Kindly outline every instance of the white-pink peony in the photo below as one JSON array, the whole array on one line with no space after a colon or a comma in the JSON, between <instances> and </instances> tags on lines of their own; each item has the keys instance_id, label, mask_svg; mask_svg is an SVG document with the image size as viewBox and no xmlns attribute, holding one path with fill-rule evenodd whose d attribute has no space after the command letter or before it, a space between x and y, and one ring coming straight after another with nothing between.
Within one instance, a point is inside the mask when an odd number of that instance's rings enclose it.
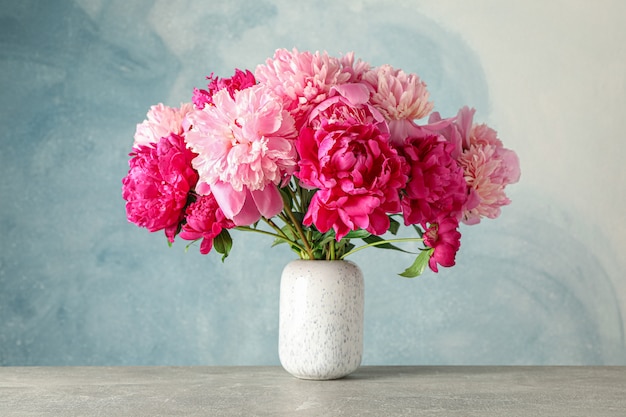
<instances>
[{"instance_id":1,"label":"white-pink peony","mask_svg":"<svg viewBox=\"0 0 626 417\"><path fill-rule=\"evenodd\" d=\"M166 137L173 133L177 135L183 135L186 129L183 125L184 120L187 114L194 110L193 103L183 103L180 108L173 108L160 103L151 107L147 114L147 119L137 125L135 134L133 147L137 148L141 145L152 146L159 142L162 137Z\"/></svg>"},{"instance_id":2,"label":"white-pink peony","mask_svg":"<svg viewBox=\"0 0 626 417\"><path fill-rule=\"evenodd\" d=\"M296 168L297 156L295 145L296 132L293 119L283 107L282 100L264 86L256 85L234 93L233 98L227 90L217 91L212 98L214 105L193 112L187 117L192 127L186 136L187 145L199 155L193 160L193 166L199 172L198 192L205 195L210 189L227 218L231 219L238 225L253 224L262 216L271 217L282 211L282 199L277 187L287 182Z\"/></svg>"}]
</instances>

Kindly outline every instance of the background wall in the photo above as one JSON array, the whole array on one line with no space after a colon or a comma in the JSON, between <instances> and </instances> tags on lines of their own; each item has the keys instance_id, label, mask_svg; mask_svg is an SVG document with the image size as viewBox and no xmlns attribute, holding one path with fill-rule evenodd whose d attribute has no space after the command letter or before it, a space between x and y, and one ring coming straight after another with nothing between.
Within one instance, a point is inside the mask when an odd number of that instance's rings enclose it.
<instances>
[{"instance_id":1,"label":"background wall","mask_svg":"<svg viewBox=\"0 0 626 417\"><path fill-rule=\"evenodd\" d=\"M136 124L142 121L150 105L163 102L174 107L190 99L193 87L203 87L207 73L230 77L235 67L253 69L280 47L327 51L334 55L350 51L374 65L385 63L419 74L427 82L437 110L450 117L465 103L477 109L477 121L489 123L521 158L522 180L507 192L513 200L500 219L465 228L456 267L410 281L396 275L411 259L381 251L364 251L351 258L366 271L365 364L625 364L626 260L626 173L623 122L626 111L626 3L616 0L434 1L324 1L303 3L286 0L194 1L60 0L56 1L2 0L0 4L0 246L0 365L277 364L278 285L281 268L294 256L284 247L273 248L264 237L235 234L235 250L223 265L217 255L201 256L195 248L185 253L182 240L169 249L162 234L152 234L126 222L121 190Z\"/></svg>"}]
</instances>

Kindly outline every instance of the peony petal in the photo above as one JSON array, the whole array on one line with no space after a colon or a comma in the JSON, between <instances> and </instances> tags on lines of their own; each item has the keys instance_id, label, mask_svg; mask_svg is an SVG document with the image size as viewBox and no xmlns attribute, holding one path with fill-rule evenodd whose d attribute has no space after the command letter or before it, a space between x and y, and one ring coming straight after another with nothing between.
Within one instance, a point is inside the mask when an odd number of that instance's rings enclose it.
<instances>
[{"instance_id":1,"label":"peony petal","mask_svg":"<svg viewBox=\"0 0 626 417\"><path fill-rule=\"evenodd\" d=\"M239 212L235 214L232 220L238 226L246 226L250 225L254 223L260 219L261 215L253 199L249 189L245 188L243 192L245 194L245 198L244 203Z\"/></svg>"},{"instance_id":2,"label":"peony petal","mask_svg":"<svg viewBox=\"0 0 626 417\"><path fill-rule=\"evenodd\" d=\"M348 84L344 84L332 87L330 91L338 93L342 96L347 100L349 105L355 106L367 104L370 97L370 93L368 89L364 84L358 83L352 83Z\"/></svg>"},{"instance_id":3,"label":"peony petal","mask_svg":"<svg viewBox=\"0 0 626 417\"><path fill-rule=\"evenodd\" d=\"M202 254L208 254L211 250L213 246L213 239L211 238L206 238L206 237L201 241L200 252Z\"/></svg>"},{"instance_id":4,"label":"peony petal","mask_svg":"<svg viewBox=\"0 0 626 417\"><path fill-rule=\"evenodd\" d=\"M245 190L240 192L235 191L229 183L219 181L211 185L211 190L218 204L227 218L232 219L242 210L246 198L246 194Z\"/></svg>"},{"instance_id":5,"label":"peony petal","mask_svg":"<svg viewBox=\"0 0 626 417\"><path fill-rule=\"evenodd\" d=\"M283 207L283 200L279 190L274 184L269 184L262 190L256 190L251 192L251 195L259 212L265 217L270 218L280 213Z\"/></svg>"}]
</instances>

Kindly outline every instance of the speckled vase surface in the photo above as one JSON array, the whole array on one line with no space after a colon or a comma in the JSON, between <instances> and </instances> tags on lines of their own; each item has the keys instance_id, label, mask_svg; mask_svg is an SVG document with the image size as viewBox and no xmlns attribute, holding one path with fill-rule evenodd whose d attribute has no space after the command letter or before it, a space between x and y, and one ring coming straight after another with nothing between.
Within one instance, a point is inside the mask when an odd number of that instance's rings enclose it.
<instances>
[{"instance_id":1,"label":"speckled vase surface","mask_svg":"<svg viewBox=\"0 0 626 417\"><path fill-rule=\"evenodd\" d=\"M285 370L297 378L319 380L339 379L358 369L362 359L363 343L364 282L362 272L357 265L349 261L295 260L286 265L282 273L280 291L279 334L279 355L281 363Z\"/></svg>"}]
</instances>

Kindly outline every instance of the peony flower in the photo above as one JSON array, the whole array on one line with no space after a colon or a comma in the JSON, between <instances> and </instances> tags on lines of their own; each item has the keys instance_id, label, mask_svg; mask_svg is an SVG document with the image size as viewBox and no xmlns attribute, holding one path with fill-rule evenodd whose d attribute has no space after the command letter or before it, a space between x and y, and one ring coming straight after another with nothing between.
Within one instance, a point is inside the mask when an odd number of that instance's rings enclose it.
<instances>
[{"instance_id":1,"label":"peony flower","mask_svg":"<svg viewBox=\"0 0 626 417\"><path fill-rule=\"evenodd\" d=\"M461 153L469 148L470 142L470 134L473 123L473 118L475 113L475 109L471 109L465 106L459 110L455 117L442 119L439 113L435 112L430 115L428 125L424 126L423 128L434 133L440 134L454 145L452 155L454 159L458 159Z\"/></svg>"},{"instance_id":2,"label":"peony flower","mask_svg":"<svg viewBox=\"0 0 626 417\"><path fill-rule=\"evenodd\" d=\"M354 52L350 52L339 58L342 67L342 71L350 74L350 78L346 80L346 83L358 83L362 82L364 76L370 69L369 63L365 62L360 59L355 62L354 56Z\"/></svg>"},{"instance_id":3,"label":"peony flower","mask_svg":"<svg viewBox=\"0 0 626 417\"><path fill-rule=\"evenodd\" d=\"M273 59L268 59L265 64L258 65L255 71L256 79L272 90L281 98L285 109L289 111L296 121L296 127L299 129L310 111L317 105L327 98L332 87L337 85L346 83L352 78L351 70L345 70L340 60L325 53L298 52L295 48L290 52L285 49L280 49L275 52Z\"/></svg>"},{"instance_id":4,"label":"peony flower","mask_svg":"<svg viewBox=\"0 0 626 417\"><path fill-rule=\"evenodd\" d=\"M194 110L192 103L185 103L179 108L174 108L159 104L152 106L147 114L147 119L137 125L134 137L134 143L133 147L137 148L142 145L148 146L152 146L162 138L172 134L183 135L187 129L184 126L184 120L187 114Z\"/></svg>"},{"instance_id":5,"label":"peony flower","mask_svg":"<svg viewBox=\"0 0 626 417\"><path fill-rule=\"evenodd\" d=\"M403 71L395 69L389 65L383 65L366 72L362 79L372 90L371 102L388 120L393 141L401 141L405 138L404 133L413 121L425 117L433 109L433 103L428 101L429 95L424 82L415 74L407 74Z\"/></svg>"},{"instance_id":6,"label":"peony flower","mask_svg":"<svg viewBox=\"0 0 626 417\"><path fill-rule=\"evenodd\" d=\"M277 186L287 182L296 168L297 153L294 145L296 134L293 118L283 109L282 102L276 95L262 85L258 85L235 92L233 96L225 89L216 92L212 98L214 105L196 111L188 116L193 127L186 135L188 146L199 155L192 162L200 177L197 190L200 194L206 194L210 188L227 217L239 225L247 225L259 220L261 216L272 217L280 212L283 204Z\"/></svg>"},{"instance_id":7,"label":"peony flower","mask_svg":"<svg viewBox=\"0 0 626 417\"><path fill-rule=\"evenodd\" d=\"M494 219L500 215L502 206L510 204L510 200L505 193L505 187L518 181L520 176L519 160L514 152L501 146L490 145L472 144L469 149L463 152L458 161L464 171L465 179L469 187L473 201L472 205L467 205L463 214L463 222L470 225L479 223L482 217ZM472 139L472 142L477 142L481 139Z\"/></svg>"},{"instance_id":8,"label":"peony flower","mask_svg":"<svg viewBox=\"0 0 626 417\"><path fill-rule=\"evenodd\" d=\"M186 148L183 137L175 134L171 134L160 139L154 146L140 145L130 154L131 158L129 162L130 168L128 174L123 180L123 198L127 201L126 206L127 217L129 221L146 228L152 232L164 230L169 242L173 242L184 213L184 209L190 193L196 184L198 176L191 166L191 161L196 155Z\"/></svg>"},{"instance_id":9,"label":"peony flower","mask_svg":"<svg viewBox=\"0 0 626 417\"><path fill-rule=\"evenodd\" d=\"M455 117L448 119L441 119L438 113L433 113L429 119L430 125L425 128L439 133L455 146L452 155L463 169L465 181L468 185L468 197L463 212L462 221L467 224L478 224L483 217L496 218L501 214L501 207L510 203L510 199L505 195L505 187L518 181L520 177L520 170L518 156L511 150L504 148L502 142L497 136L497 132L485 124L473 124L473 118L475 110L464 106Z\"/></svg>"},{"instance_id":10,"label":"peony flower","mask_svg":"<svg viewBox=\"0 0 626 417\"><path fill-rule=\"evenodd\" d=\"M213 105L212 97L214 93L225 88L234 99L234 92L255 85L256 81L253 74L248 69L244 72L239 69L235 69L235 74L230 78L224 78L214 77L213 73L206 79L210 81L206 90L194 88L192 102L199 109L203 109L207 105Z\"/></svg>"},{"instance_id":11,"label":"peony flower","mask_svg":"<svg viewBox=\"0 0 626 417\"><path fill-rule=\"evenodd\" d=\"M219 235L223 229L229 229L235 226L233 222L225 217L217 202L212 194L198 197L197 201L193 202L187 207L185 215L186 221L179 235L182 239L189 240L194 240L203 239L199 250L203 254L208 254L211 250L213 246L213 239Z\"/></svg>"},{"instance_id":12,"label":"peony flower","mask_svg":"<svg viewBox=\"0 0 626 417\"><path fill-rule=\"evenodd\" d=\"M351 230L364 229L378 236L387 231L390 224L387 214L400 211L399 191L407 180L402 170L402 161L395 150L390 146L387 126L382 115L367 103L368 93L367 88L359 83L337 87L334 91L335 95L322 103L314 109L308 122L301 131L296 144L300 156L298 176L303 187L317 188L303 222L307 227L313 224L322 234L333 228L338 242Z\"/></svg>"},{"instance_id":13,"label":"peony flower","mask_svg":"<svg viewBox=\"0 0 626 417\"><path fill-rule=\"evenodd\" d=\"M453 145L440 136L432 135L420 138L407 138L402 147L397 148L404 160L408 170L408 179L402 200L402 208L405 225L429 222L441 217L450 217L459 218L467 199L467 186L463 174L463 170L451 156Z\"/></svg>"},{"instance_id":14,"label":"peony flower","mask_svg":"<svg viewBox=\"0 0 626 417\"><path fill-rule=\"evenodd\" d=\"M425 232L423 236L424 244L434 250L429 260L429 266L432 271L438 272L438 265L446 267L450 267L455 265L455 257L460 247L460 242L461 234L457 229L459 224L457 219L450 217L444 217L435 222L431 222L428 227L423 225Z\"/></svg>"}]
</instances>

